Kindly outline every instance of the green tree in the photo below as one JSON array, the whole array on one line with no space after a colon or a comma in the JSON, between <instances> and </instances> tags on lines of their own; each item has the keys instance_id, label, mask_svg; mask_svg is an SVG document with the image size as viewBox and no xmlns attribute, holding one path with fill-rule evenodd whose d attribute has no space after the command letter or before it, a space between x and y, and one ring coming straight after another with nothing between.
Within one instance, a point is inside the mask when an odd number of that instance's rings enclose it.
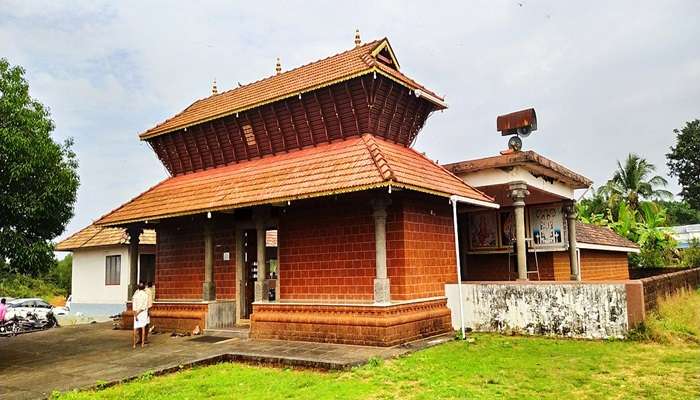
<instances>
[{"instance_id":1,"label":"green tree","mask_svg":"<svg viewBox=\"0 0 700 400\"><path fill-rule=\"evenodd\" d=\"M659 188L667 185L667 180L658 175L653 175L656 169L656 167L645 159L635 154L630 153L623 164L619 160L617 163L617 168L611 180L606 184L605 189L612 196L620 196L634 210L638 209L641 199L670 199L673 195L669 191Z\"/></svg>"},{"instance_id":2,"label":"green tree","mask_svg":"<svg viewBox=\"0 0 700 400\"><path fill-rule=\"evenodd\" d=\"M685 201L659 201L658 204L667 209L667 221L669 226L683 225L696 224L700 224L700 212Z\"/></svg>"},{"instance_id":3,"label":"green tree","mask_svg":"<svg viewBox=\"0 0 700 400\"><path fill-rule=\"evenodd\" d=\"M676 176L682 188L681 194L686 201L696 210L700 210L700 119L696 119L687 123L681 130L673 129L676 135L676 145L670 148L670 153L666 154L668 167L672 176Z\"/></svg>"},{"instance_id":4,"label":"green tree","mask_svg":"<svg viewBox=\"0 0 700 400\"><path fill-rule=\"evenodd\" d=\"M50 240L63 232L66 224L73 215L73 206L79 181L77 173L77 162L70 139L62 144L55 143L51 136L54 126L48 110L40 103L30 97L28 85L24 77L24 70L18 66L11 66L6 59L0 57L0 259L5 260L3 268L8 272L38 275L48 270L54 264L53 248Z\"/></svg>"},{"instance_id":5,"label":"green tree","mask_svg":"<svg viewBox=\"0 0 700 400\"><path fill-rule=\"evenodd\" d=\"M66 293L71 293L72 267L72 254L68 254L61 260L55 263L50 270L47 276L49 280L61 289L66 291Z\"/></svg>"}]
</instances>

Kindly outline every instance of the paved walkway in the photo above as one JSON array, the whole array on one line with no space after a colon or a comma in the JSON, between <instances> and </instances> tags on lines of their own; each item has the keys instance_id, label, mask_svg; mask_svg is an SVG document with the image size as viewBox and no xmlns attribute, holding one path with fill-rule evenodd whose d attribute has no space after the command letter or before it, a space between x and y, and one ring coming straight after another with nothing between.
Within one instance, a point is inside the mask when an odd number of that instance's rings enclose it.
<instances>
[{"instance_id":1,"label":"paved walkway","mask_svg":"<svg viewBox=\"0 0 700 400\"><path fill-rule=\"evenodd\" d=\"M8 338L0 338L0 398L5 400L45 398L54 390L65 391L77 388L90 388L101 382L113 382L131 379L149 371L160 373L175 371L181 367L223 361L244 361L272 363L329 369L337 369L362 364L372 357L389 358L438 343L441 340L428 340L404 347L384 348L267 340L227 339L212 343L204 341L199 338L173 337L164 334L151 336L149 345L142 349L131 350L131 331L111 330L111 323L65 327Z\"/></svg>"}]
</instances>

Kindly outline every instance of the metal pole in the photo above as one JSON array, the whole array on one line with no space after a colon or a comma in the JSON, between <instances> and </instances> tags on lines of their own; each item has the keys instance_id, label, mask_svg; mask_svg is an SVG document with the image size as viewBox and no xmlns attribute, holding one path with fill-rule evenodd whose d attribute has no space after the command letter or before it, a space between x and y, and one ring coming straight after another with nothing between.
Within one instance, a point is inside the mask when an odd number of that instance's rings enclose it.
<instances>
[{"instance_id":1,"label":"metal pole","mask_svg":"<svg viewBox=\"0 0 700 400\"><path fill-rule=\"evenodd\" d=\"M459 302L460 322L462 337L464 339L466 338L465 333L463 310L462 284L461 269L461 264L459 246L458 232L457 217L457 199L451 199L453 211L453 220L455 243L455 247L456 261L458 282Z\"/></svg>"}]
</instances>

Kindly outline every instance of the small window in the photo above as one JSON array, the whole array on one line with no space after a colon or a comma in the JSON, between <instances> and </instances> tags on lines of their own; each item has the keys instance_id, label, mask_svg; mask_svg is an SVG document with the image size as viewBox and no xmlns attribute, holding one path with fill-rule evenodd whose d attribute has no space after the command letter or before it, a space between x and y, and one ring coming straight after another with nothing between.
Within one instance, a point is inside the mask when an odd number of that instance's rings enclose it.
<instances>
[{"instance_id":1,"label":"small window","mask_svg":"<svg viewBox=\"0 0 700 400\"><path fill-rule=\"evenodd\" d=\"M247 146L253 146L256 144L255 137L254 135L252 126L250 124L246 124L242 127Z\"/></svg>"},{"instance_id":2,"label":"small window","mask_svg":"<svg viewBox=\"0 0 700 400\"><path fill-rule=\"evenodd\" d=\"M120 269L121 255L115 255L106 257L105 285L120 285L120 281L121 267Z\"/></svg>"}]
</instances>

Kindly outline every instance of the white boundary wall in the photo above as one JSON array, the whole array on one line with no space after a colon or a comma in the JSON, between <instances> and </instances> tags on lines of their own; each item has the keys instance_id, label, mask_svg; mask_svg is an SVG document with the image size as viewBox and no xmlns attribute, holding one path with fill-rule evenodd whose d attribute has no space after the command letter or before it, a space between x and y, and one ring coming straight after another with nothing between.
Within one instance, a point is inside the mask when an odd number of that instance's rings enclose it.
<instances>
[{"instance_id":1,"label":"white boundary wall","mask_svg":"<svg viewBox=\"0 0 700 400\"><path fill-rule=\"evenodd\" d=\"M627 299L625 283L559 282L525 283L521 282L462 283L464 324L475 331L492 332L513 332L525 334L547 335L594 339L615 338L623 338L628 330ZM454 329L460 329L459 300L458 284L446 284L446 293Z\"/></svg>"}]
</instances>

